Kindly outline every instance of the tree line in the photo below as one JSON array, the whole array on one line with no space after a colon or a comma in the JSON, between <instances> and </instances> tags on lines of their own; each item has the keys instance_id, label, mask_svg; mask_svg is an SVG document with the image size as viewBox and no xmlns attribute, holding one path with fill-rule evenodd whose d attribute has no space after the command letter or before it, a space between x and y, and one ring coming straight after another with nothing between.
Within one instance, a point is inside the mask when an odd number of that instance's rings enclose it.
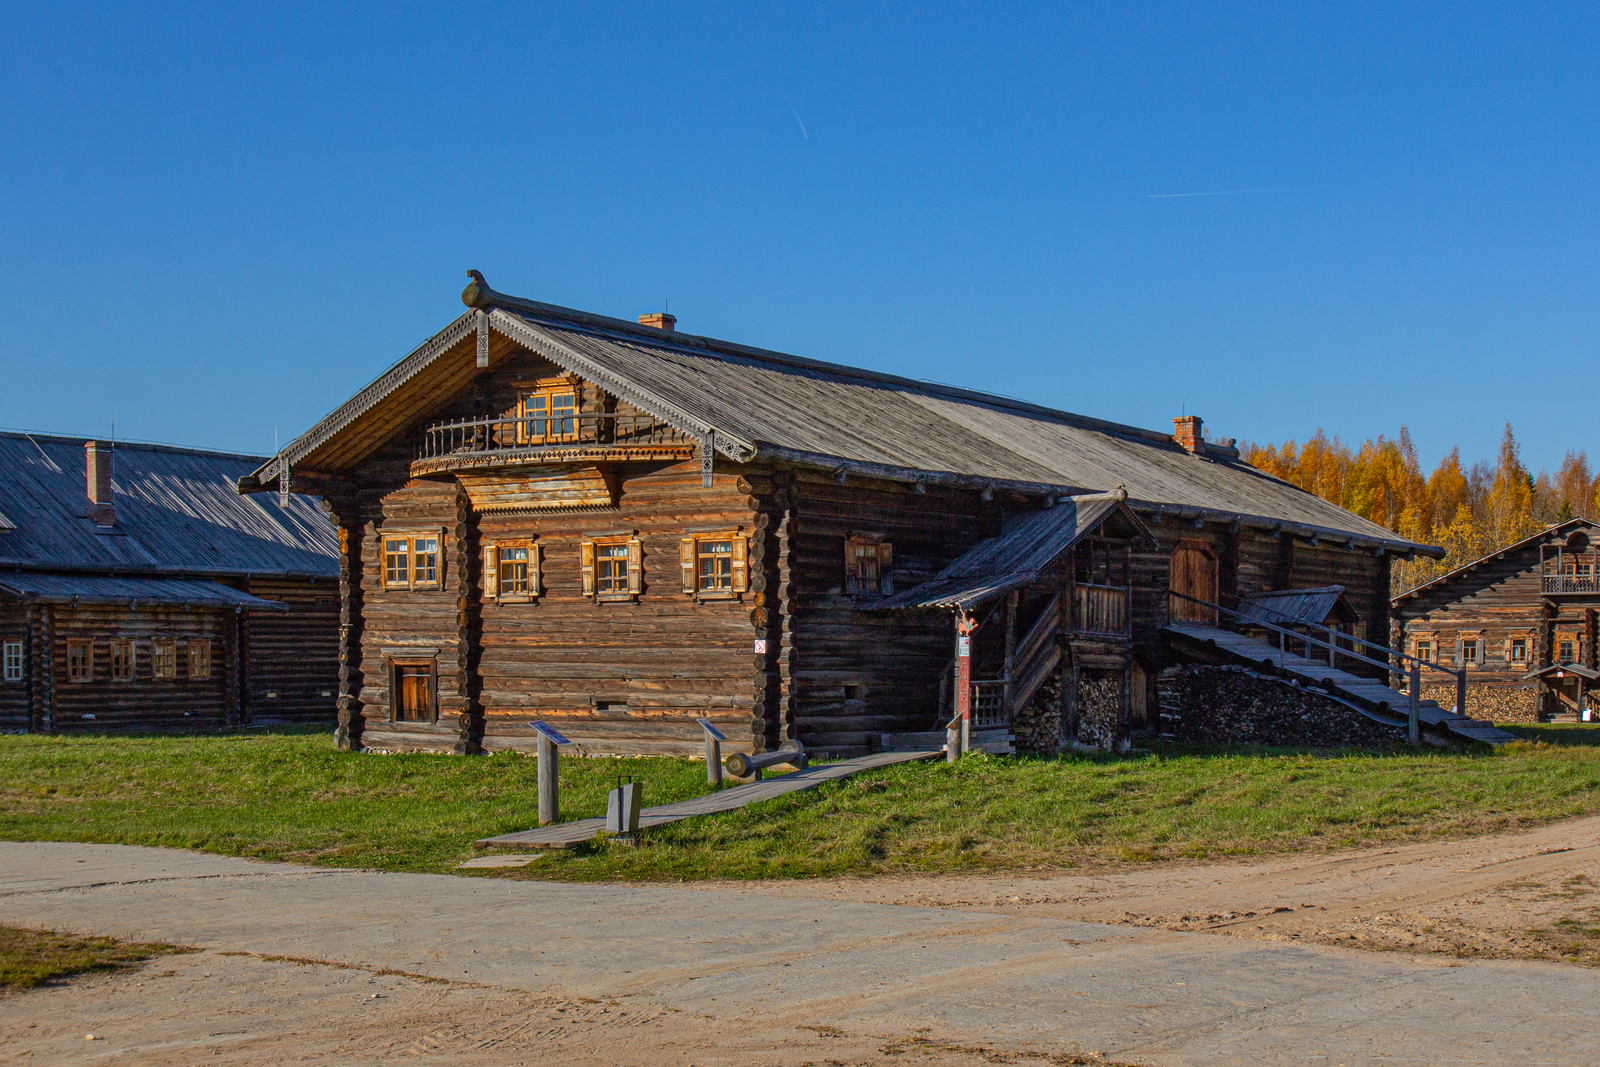
<instances>
[{"instance_id":1,"label":"tree line","mask_svg":"<svg viewBox=\"0 0 1600 1067\"><path fill-rule=\"evenodd\" d=\"M1519 445L1508 422L1495 460L1464 465L1458 447L1451 450L1430 474L1424 474L1406 426L1393 438L1380 435L1353 448L1336 436L1330 439L1322 429L1302 444L1292 439L1280 445L1240 443L1244 461L1416 542L1438 545L1448 552L1444 559L1396 560L1392 573L1393 591L1400 593L1535 533L1545 525L1575 517L1594 519L1600 512L1600 479L1581 450L1569 450L1554 476L1542 469L1536 476L1522 463Z\"/></svg>"}]
</instances>

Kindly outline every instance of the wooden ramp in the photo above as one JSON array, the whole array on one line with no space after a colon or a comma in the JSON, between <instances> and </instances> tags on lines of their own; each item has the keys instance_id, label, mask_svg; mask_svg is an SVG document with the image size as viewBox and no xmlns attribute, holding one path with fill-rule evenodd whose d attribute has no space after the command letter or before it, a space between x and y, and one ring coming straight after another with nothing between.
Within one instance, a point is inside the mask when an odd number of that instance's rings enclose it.
<instances>
[{"instance_id":1,"label":"wooden ramp","mask_svg":"<svg viewBox=\"0 0 1600 1067\"><path fill-rule=\"evenodd\" d=\"M1372 718L1402 726L1407 720L1408 697L1376 680L1355 675L1280 649L1266 641L1201 623L1174 623L1163 629L1169 636L1197 644L1247 665L1270 664L1273 668L1316 684L1335 695L1357 704ZM1472 719L1429 700L1422 700L1418 714L1424 727L1458 738L1495 746L1518 740L1516 736L1498 729L1492 722Z\"/></svg>"},{"instance_id":2,"label":"wooden ramp","mask_svg":"<svg viewBox=\"0 0 1600 1067\"><path fill-rule=\"evenodd\" d=\"M697 816L727 812L755 803L814 788L824 783L843 779L867 770L943 756L943 748L936 750L881 752L823 765L723 790L692 799L645 809L640 812L640 828L645 829ZM590 818L491 837L473 842L478 847L521 848L568 848L591 840L604 830L604 818Z\"/></svg>"}]
</instances>

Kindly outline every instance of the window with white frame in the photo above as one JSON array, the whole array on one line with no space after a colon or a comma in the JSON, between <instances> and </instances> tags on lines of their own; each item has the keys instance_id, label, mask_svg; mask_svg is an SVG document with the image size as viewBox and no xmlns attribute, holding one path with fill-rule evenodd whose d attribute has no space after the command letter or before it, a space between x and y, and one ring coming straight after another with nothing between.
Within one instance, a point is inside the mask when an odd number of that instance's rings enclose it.
<instances>
[{"instance_id":1,"label":"window with white frame","mask_svg":"<svg viewBox=\"0 0 1600 1067\"><path fill-rule=\"evenodd\" d=\"M8 682L19 682L23 680L23 642L19 640L5 640L0 646L0 666L3 666L3 681Z\"/></svg>"}]
</instances>

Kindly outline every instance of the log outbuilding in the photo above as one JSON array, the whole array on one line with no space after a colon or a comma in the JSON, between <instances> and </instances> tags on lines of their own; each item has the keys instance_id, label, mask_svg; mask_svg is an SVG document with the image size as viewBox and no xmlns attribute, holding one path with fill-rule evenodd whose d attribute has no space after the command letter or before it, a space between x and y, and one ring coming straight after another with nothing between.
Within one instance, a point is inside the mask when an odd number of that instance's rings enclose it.
<instances>
[{"instance_id":1,"label":"log outbuilding","mask_svg":"<svg viewBox=\"0 0 1600 1067\"><path fill-rule=\"evenodd\" d=\"M33 433L0 433L0 729L52 733L92 730L201 729L286 722L332 722L337 684L337 546L333 528L315 499L239 498L235 481L261 464L261 457L136 443L91 441Z\"/></svg>"}]
</instances>

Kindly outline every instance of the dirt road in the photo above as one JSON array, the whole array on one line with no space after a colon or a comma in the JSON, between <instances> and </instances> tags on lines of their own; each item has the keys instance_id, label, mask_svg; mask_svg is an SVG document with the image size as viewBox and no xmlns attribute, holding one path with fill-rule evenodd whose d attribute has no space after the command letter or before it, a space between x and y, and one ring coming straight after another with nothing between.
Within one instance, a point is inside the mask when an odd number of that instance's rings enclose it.
<instances>
[{"instance_id":1,"label":"dirt road","mask_svg":"<svg viewBox=\"0 0 1600 1067\"><path fill-rule=\"evenodd\" d=\"M1600 992L1600 973L1584 965L1349 949L1348 930L1413 940L1435 916L1454 917L1456 944L1479 956L1498 951L1488 934L1583 912L1600 848L1600 819L1584 819L1528 834L1297 861L1136 870L1084 878L938 879L699 886L582 885L304 868L121 846L0 843L0 923L194 944L206 951L158 960L135 974L79 979L54 988L0 998L0 1041L13 1063L193 1064L368 1063L687 1065L895 1063L900 1052L928 1064L1115 1062L1150 1064L1600 1063L1589 1007Z\"/></svg>"},{"instance_id":2,"label":"dirt road","mask_svg":"<svg viewBox=\"0 0 1600 1067\"><path fill-rule=\"evenodd\" d=\"M808 899L832 899L930 907L951 907L1262 938L1447 955L1465 958L1544 959L1600 964L1600 817L1587 817L1521 833L1438 841L1357 852L1187 866L1151 865L1081 876L883 878L761 884L762 891Z\"/></svg>"}]
</instances>

